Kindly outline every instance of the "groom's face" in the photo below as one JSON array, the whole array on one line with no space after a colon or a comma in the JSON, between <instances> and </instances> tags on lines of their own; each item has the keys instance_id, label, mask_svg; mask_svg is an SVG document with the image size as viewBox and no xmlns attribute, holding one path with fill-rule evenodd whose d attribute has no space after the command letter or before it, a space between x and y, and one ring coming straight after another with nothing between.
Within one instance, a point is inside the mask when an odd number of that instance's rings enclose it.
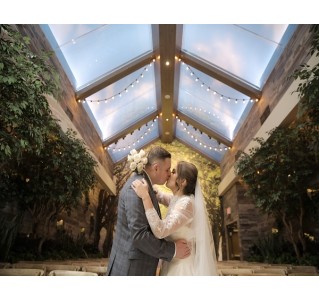
<instances>
[{"instance_id":1,"label":"groom's face","mask_svg":"<svg viewBox=\"0 0 319 300\"><path fill-rule=\"evenodd\" d=\"M155 173L156 175L154 179L153 180L153 184L157 184L162 185L168 180L171 174L171 170L170 172L171 166L171 159L169 158L164 159L166 160L160 160L155 163L153 167L155 168Z\"/></svg>"}]
</instances>

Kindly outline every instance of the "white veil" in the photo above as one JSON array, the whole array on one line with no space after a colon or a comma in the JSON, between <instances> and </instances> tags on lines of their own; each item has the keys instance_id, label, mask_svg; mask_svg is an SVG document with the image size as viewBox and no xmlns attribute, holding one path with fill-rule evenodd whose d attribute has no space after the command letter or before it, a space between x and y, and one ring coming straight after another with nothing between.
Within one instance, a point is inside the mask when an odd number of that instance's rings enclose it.
<instances>
[{"instance_id":1,"label":"white veil","mask_svg":"<svg viewBox=\"0 0 319 300\"><path fill-rule=\"evenodd\" d=\"M195 211L193 223L192 225L194 230L195 236L195 264L194 262L195 275L200 276L211 276L218 275L217 270L217 262L213 238L209 221L208 219L206 207L202 193L200 185L199 180L197 179L195 191L195 199L194 203Z\"/></svg>"}]
</instances>

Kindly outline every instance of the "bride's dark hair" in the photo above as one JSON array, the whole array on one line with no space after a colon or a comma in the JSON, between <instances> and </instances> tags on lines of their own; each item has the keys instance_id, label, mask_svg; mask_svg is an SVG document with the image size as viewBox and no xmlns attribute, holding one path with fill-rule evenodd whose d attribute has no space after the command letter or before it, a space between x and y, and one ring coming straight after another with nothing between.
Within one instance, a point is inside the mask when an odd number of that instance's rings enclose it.
<instances>
[{"instance_id":1,"label":"bride's dark hair","mask_svg":"<svg viewBox=\"0 0 319 300\"><path fill-rule=\"evenodd\" d=\"M177 179L186 179L187 183L187 184L184 189L184 194L187 195L195 194L196 180L197 182L198 171L195 165L191 163L184 161L179 161L177 165L176 172L177 170Z\"/></svg>"}]
</instances>

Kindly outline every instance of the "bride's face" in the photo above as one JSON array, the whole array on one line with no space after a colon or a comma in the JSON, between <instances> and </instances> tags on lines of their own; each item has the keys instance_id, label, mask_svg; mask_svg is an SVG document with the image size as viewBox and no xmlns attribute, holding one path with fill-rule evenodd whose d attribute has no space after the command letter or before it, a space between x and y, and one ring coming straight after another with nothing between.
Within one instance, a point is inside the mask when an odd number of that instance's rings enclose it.
<instances>
[{"instance_id":1,"label":"bride's face","mask_svg":"<svg viewBox=\"0 0 319 300\"><path fill-rule=\"evenodd\" d=\"M167 188L171 189L173 193L175 190L176 192L177 186L176 188L176 183L177 175L176 168L174 168L173 170L172 168L171 175L168 180L166 184Z\"/></svg>"}]
</instances>

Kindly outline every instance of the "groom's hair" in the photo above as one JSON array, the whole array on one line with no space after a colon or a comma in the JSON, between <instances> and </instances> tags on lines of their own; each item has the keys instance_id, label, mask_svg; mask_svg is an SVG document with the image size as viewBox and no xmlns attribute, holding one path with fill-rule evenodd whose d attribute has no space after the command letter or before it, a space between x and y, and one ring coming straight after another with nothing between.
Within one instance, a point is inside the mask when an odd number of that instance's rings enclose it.
<instances>
[{"instance_id":1,"label":"groom's hair","mask_svg":"<svg viewBox=\"0 0 319 300\"><path fill-rule=\"evenodd\" d=\"M151 148L147 156L148 160L147 165L148 166L152 165L153 163L159 160L164 160L167 158L171 158L171 154L165 149L159 146L154 146L156 147Z\"/></svg>"}]
</instances>

